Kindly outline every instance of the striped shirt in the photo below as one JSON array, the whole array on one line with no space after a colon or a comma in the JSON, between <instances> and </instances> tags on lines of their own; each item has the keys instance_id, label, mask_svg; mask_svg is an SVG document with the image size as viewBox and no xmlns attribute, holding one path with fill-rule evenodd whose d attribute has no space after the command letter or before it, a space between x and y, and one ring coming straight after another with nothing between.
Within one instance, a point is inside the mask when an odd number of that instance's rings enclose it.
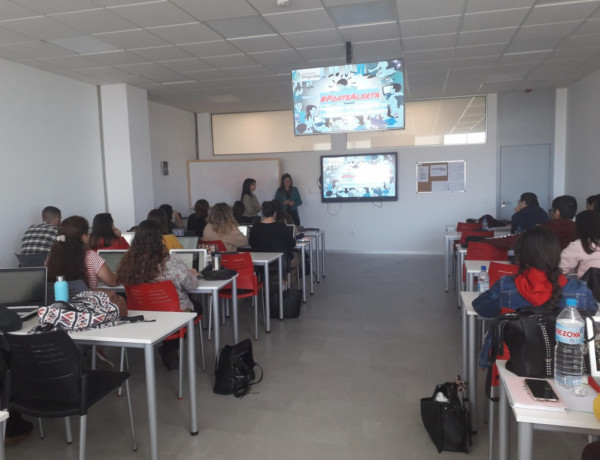
<instances>
[{"instance_id":1,"label":"striped shirt","mask_svg":"<svg viewBox=\"0 0 600 460\"><path fill-rule=\"evenodd\" d=\"M45 253L49 252L52 245L56 240L58 231L56 226L46 223L39 224L30 226L23 236L22 241L21 253L24 254Z\"/></svg>"}]
</instances>

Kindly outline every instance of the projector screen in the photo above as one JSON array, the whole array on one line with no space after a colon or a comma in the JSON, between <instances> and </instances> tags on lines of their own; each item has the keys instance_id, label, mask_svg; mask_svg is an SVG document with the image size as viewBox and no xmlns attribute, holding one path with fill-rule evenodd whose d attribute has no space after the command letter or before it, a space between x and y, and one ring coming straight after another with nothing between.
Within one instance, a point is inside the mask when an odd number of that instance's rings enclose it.
<instances>
[{"instance_id":1,"label":"projector screen","mask_svg":"<svg viewBox=\"0 0 600 460\"><path fill-rule=\"evenodd\" d=\"M405 128L404 101L404 78L403 61L399 59L367 63L292 70L292 82L294 109L294 133L299 136L335 132L353 132L401 129Z\"/></svg>"},{"instance_id":2,"label":"projector screen","mask_svg":"<svg viewBox=\"0 0 600 460\"><path fill-rule=\"evenodd\" d=\"M322 185L321 202L335 202L394 201L398 200L397 191L397 155L395 151L381 154L359 155L321 156L321 163Z\"/></svg>"}]
</instances>

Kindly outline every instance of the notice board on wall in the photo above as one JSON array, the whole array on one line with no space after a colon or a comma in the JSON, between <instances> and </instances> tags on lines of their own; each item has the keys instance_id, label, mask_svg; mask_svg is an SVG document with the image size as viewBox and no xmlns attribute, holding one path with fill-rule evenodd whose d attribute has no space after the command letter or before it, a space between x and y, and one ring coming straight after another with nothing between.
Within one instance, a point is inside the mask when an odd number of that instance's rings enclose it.
<instances>
[{"instance_id":1,"label":"notice board on wall","mask_svg":"<svg viewBox=\"0 0 600 460\"><path fill-rule=\"evenodd\" d=\"M280 159L253 159L251 160L232 160L216 161L208 160L188 161L188 196L191 209L197 199L206 199L211 206L219 202L225 202L231 205L241 197L242 185L246 177L256 180L257 187L254 193L260 203L273 199L276 191L280 184Z\"/></svg>"},{"instance_id":2,"label":"notice board on wall","mask_svg":"<svg viewBox=\"0 0 600 460\"><path fill-rule=\"evenodd\" d=\"M466 161L462 160L456 160L454 161L428 162L418 162L416 165L416 177L417 193L444 192L466 192Z\"/></svg>"}]
</instances>

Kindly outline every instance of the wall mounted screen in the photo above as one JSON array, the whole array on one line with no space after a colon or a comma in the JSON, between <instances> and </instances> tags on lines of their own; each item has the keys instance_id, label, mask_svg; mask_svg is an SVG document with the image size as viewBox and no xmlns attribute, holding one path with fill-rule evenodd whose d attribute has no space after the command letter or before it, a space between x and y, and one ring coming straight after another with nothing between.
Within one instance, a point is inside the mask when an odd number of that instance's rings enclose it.
<instances>
[{"instance_id":1,"label":"wall mounted screen","mask_svg":"<svg viewBox=\"0 0 600 460\"><path fill-rule=\"evenodd\" d=\"M353 64L296 70L292 71L292 83L294 106L294 133L299 136L335 132L352 132L375 131L393 129L403 129L405 125L404 104L404 76L403 61L399 59L367 63Z\"/></svg>"},{"instance_id":2,"label":"wall mounted screen","mask_svg":"<svg viewBox=\"0 0 600 460\"><path fill-rule=\"evenodd\" d=\"M397 191L397 156L396 151L382 154L362 155L322 156L321 161L322 187L321 202L335 202L394 201L398 200Z\"/></svg>"}]
</instances>

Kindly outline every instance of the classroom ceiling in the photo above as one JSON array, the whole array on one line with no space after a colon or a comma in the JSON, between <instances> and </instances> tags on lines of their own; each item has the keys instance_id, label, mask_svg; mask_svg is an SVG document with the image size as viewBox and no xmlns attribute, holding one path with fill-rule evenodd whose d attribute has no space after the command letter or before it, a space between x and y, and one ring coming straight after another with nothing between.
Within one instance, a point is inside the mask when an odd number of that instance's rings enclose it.
<instances>
[{"instance_id":1,"label":"classroom ceiling","mask_svg":"<svg viewBox=\"0 0 600 460\"><path fill-rule=\"evenodd\" d=\"M193 112L224 113L292 109L291 70L295 69L346 64L346 41L352 44L353 62L371 62L384 59L405 58L405 98L413 100L513 91L566 87L600 67L600 0L195 0L0 0L0 58L97 85L125 83L148 90L149 99Z\"/></svg>"}]
</instances>

